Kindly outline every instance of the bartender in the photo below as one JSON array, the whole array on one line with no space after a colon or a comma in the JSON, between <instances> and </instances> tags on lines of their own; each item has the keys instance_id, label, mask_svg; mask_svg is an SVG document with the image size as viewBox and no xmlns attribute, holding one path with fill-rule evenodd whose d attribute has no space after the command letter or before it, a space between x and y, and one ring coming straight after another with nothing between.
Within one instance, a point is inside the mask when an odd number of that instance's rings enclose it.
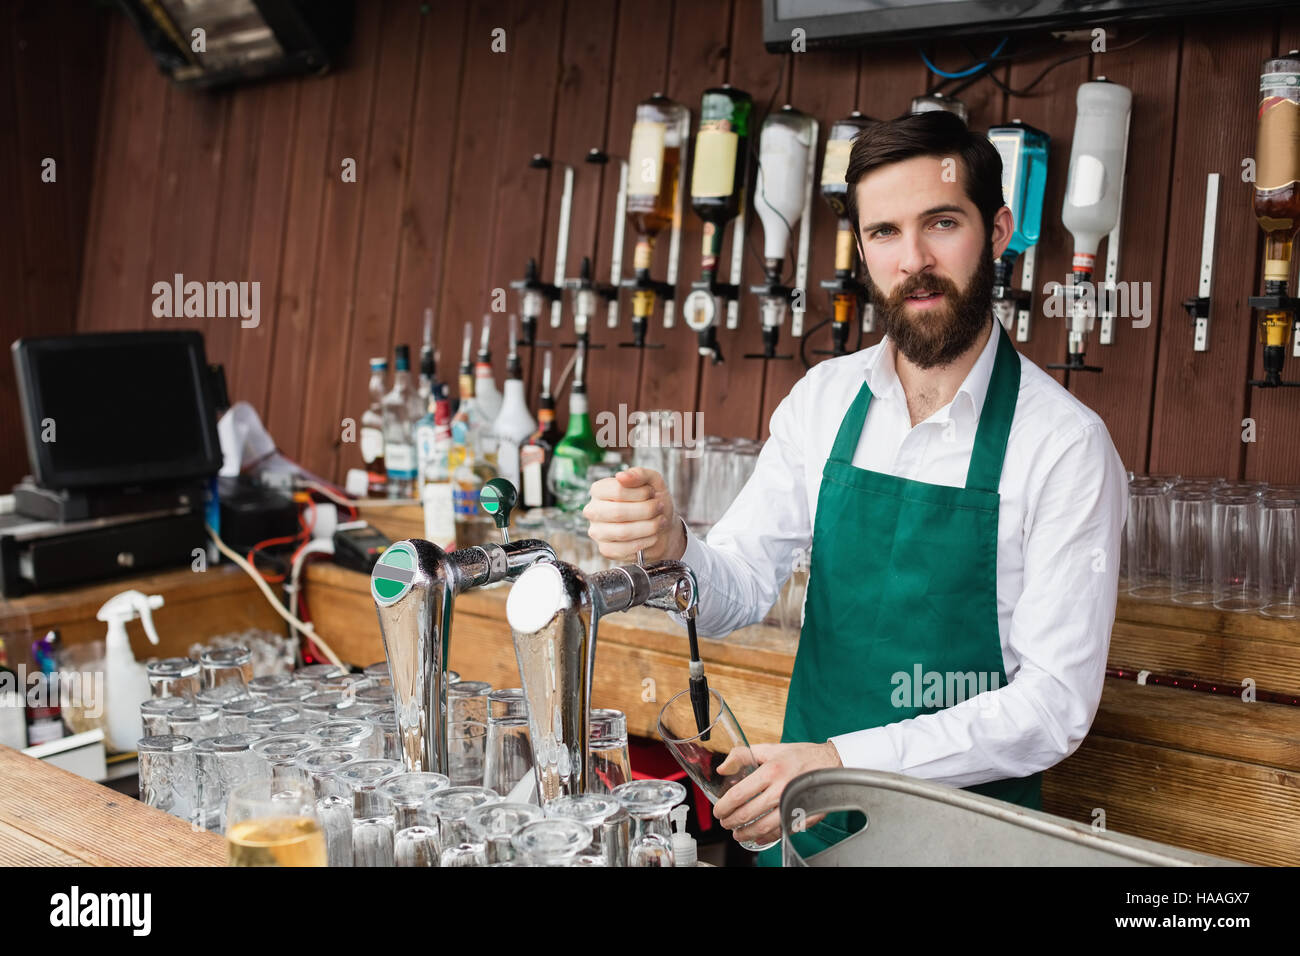
<instances>
[{"instance_id":1,"label":"bartender","mask_svg":"<svg viewBox=\"0 0 1300 956\"><path fill-rule=\"evenodd\" d=\"M776 408L752 477L704 541L689 532L659 473L638 467L594 483L585 513L602 554L615 559L682 559L700 582L699 631L718 636L763 619L791 572L794 550L811 546L811 570L781 743L753 747L759 768L718 800L714 816L740 840L767 842L780 838L779 801L785 785L805 771L840 766L894 772L964 788L1037 810L1041 804L1041 772L1071 754L1087 734L1098 706L1116 603L1121 537L1127 502L1127 476L1101 418L1016 350L991 310L993 266L1013 235L1013 216L1002 200L1000 154L950 112L935 111L875 124L855 138L847 171L848 211L885 335L876 346L814 365ZM792 836L803 856L833 845L861 825L861 815L831 814ZM775 847L759 862L780 864Z\"/></svg>"}]
</instances>

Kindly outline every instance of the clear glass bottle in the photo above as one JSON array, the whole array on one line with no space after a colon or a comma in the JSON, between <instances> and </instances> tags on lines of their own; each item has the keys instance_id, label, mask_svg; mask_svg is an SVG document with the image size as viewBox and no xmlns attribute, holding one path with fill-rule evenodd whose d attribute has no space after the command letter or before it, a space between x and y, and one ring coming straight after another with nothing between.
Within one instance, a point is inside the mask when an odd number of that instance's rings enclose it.
<instances>
[{"instance_id":1,"label":"clear glass bottle","mask_svg":"<svg viewBox=\"0 0 1300 956\"><path fill-rule=\"evenodd\" d=\"M394 384L383 400L385 461L388 484L388 498L410 498L414 496L416 479L418 472L414 443L414 422L411 416L414 394L410 379L409 346L398 345L395 351Z\"/></svg>"},{"instance_id":2,"label":"clear glass bottle","mask_svg":"<svg viewBox=\"0 0 1300 956\"><path fill-rule=\"evenodd\" d=\"M388 364L386 359L380 357L370 359L369 404L362 416L360 441L363 463L368 475L370 496L384 496L386 488L386 471L384 453L383 399L385 392L385 380Z\"/></svg>"}]
</instances>

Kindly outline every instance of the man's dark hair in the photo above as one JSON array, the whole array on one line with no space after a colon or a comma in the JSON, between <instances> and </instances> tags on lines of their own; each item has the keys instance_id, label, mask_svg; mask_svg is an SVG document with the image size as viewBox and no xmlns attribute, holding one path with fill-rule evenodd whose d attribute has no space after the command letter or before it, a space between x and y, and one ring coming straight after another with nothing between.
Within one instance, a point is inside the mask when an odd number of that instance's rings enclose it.
<instances>
[{"instance_id":1,"label":"man's dark hair","mask_svg":"<svg viewBox=\"0 0 1300 956\"><path fill-rule=\"evenodd\" d=\"M846 209L855 234L861 243L856 192L857 185L866 174L880 167L919 156L959 158L965 191L983 219L986 237L991 236L994 217L998 209L1004 205L1001 185L1002 167L1000 155L986 136L972 131L955 115L946 111L934 110L876 123L863 130L854 138L845 177L849 187L846 199Z\"/></svg>"}]
</instances>

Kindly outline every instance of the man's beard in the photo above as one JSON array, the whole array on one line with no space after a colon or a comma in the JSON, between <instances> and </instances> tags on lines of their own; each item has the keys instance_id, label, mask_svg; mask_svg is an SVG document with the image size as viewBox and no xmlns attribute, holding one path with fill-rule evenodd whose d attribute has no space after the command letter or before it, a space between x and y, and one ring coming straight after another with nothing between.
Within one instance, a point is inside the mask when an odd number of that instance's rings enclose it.
<instances>
[{"instance_id":1,"label":"man's beard","mask_svg":"<svg viewBox=\"0 0 1300 956\"><path fill-rule=\"evenodd\" d=\"M871 293L876 315L881 318L884 331L902 356L915 366L924 369L949 364L966 351L991 322L992 288L995 267L990 254L981 255L976 271L965 288L960 290L951 280L933 275L914 275L903 281L889 296L884 296L873 283ZM906 297L919 289L943 293L941 307L907 313Z\"/></svg>"}]
</instances>

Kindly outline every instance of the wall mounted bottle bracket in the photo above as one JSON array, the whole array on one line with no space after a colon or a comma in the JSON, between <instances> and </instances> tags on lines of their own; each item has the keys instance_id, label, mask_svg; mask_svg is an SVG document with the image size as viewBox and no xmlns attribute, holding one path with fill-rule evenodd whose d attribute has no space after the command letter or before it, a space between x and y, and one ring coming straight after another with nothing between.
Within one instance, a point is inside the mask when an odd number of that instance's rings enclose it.
<instances>
[{"instance_id":1,"label":"wall mounted bottle bracket","mask_svg":"<svg viewBox=\"0 0 1300 956\"><path fill-rule=\"evenodd\" d=\"M615 290L613 296L607 296L607 328L616 328L619 320L619 299L617 291L623 285L622 268L627 200L628 174L628 164L626 158L612 156L593 146L588 152L585 162L604 168L613 159L617 160L619 172L615 217L610 262L610 272L609 287Z\"/></svg>"},{"instance_id":2,"label":"wall mounted bottle bracket","mask_svg":"<svg viewBox=\"0 0 1300 956\"><path fill-rule=\"evenodd\" d=\"M1188 311L1194 326L1193 348L1195 352L1208 352L1209 332L1211 313L1212 287L1218 200L1220 177L1219 173L1210 173L1207 177L1200 264L1197 296L1183 300L1182 304Z\"/></svg>"}]
</instances>

